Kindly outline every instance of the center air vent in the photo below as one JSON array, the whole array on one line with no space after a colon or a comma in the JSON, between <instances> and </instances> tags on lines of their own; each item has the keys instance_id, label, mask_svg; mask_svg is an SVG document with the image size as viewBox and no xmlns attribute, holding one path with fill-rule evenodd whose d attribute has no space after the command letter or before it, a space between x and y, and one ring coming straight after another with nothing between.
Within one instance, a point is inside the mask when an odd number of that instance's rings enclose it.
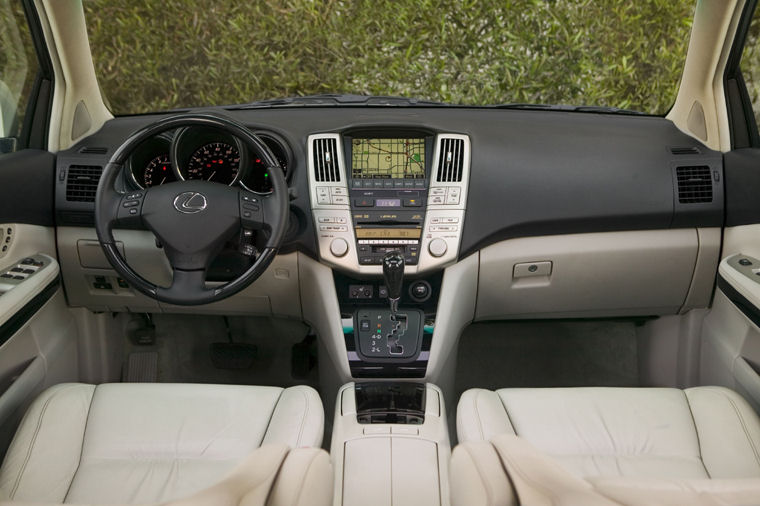
<instances>
[{"instance_id":1,"label":"center air vent","mask_svg":"<svg viewBox=\"0 0 760 506\"><path fill-rule=\"evenodd\" d=\"M340 182L340 173L338 163L337 144L335 138L318 138L313 140L313 158L315 181L320 182Z\"/></svg>"},{"instance_id":2,"label":"center air vent","mask_svg":"<svg viewBox=\"0 0 760 506\"><path fill-rule=\"evenodd\" d=\"M443 137L440 142L437 179L438 182L458 182L462 181L462 176L464 160L464 141L460 139L448 138Z\"/></svg>"},{"instance_id":3,"label":"center air vent","mask_svg":"<svg viewBox=\"0 0 760 506\"><path fill-rule=\"evenodd\" d=\"M713 199L713 189L710 166L686 166L676 168L678 196L679 203L685 204L692 203L710 203Z\"/></svg>"},{"instance_id":4,"label":"center air vent","mask_svg":"<svg viewBox=\"0 0 760 506\"><path fill-rule=\"evenodd\" d=\"M102 167L98 166L76 165L71 165L68 170L68 176L66 186L66 200L74 202L94 202L97 188L102 171Z\"/></svg>"}]
</instances>

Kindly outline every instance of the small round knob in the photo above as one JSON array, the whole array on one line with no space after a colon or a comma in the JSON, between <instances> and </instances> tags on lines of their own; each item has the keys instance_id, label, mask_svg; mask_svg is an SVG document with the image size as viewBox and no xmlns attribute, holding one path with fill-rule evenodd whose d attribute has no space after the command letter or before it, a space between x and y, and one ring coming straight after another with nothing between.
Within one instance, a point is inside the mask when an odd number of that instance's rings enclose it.
<instances>
[{"instance_id":1,"label":"small round knob","mask_svg":"<svg viewBox=\"0 0 760 506\"><path fill-rule=\"evenodd\" d=\"M446 252L448 248L446 241L440 238L435 238L428 244L428 249L431 255L435 257L439 257L443 256Z\"/></svg>"},{"instance_id":2,"label":"small round knob","mask_svg":"<svg viewBox=\"0 0 760 506\"><path fill-rule=\"evenodd\" d=\"M346 240L342 238L336 238L332 240L330 246L330 250L333 255L337 257L341 257L345 256L348 251L349 246Z\"/></svg>"}]
</instances>

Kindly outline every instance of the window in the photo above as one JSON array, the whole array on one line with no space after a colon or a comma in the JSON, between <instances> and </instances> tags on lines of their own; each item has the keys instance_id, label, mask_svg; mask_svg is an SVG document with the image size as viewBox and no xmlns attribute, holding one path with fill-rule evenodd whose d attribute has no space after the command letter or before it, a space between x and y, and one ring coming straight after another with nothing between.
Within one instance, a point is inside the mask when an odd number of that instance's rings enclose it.
<instances>
[{"instance_id":1,"label":"window","mask_svg":"<svg viewBox=\"0 0 760 506\"><path fill-rule=\"evenodd\" d=\"M198 106L234 104L279 97L328 93L370 95L392 95L475 106L508 102L611 106L656 114L666 114L675 99L688 45L695 2L691 0L588 1L482 0L471 2L428 0L271 0L264 2L167 0L140 2L125 0L86 0L84 4L93 59L100 84L114 114L130 114Z\"/></svg>"},{"instance_id":2,"label":"window","mask_svg":"<svg viewBox=\"0 0 760 506\"><path fill-rule=\"evenodd\" d=\"M39 65L29 26L24 11L22 2L18 0L0 0L0 71L0 152L10 152L24 146L20 139L38 71Z\"/></svg>"}]
</instances>

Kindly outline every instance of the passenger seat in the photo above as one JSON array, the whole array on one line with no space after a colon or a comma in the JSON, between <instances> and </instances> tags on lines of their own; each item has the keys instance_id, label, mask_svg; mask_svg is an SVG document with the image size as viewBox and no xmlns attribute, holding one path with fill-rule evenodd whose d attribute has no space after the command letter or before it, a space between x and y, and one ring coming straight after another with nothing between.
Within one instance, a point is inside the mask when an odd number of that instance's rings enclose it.
<instances>
[{"instance_id":1,"label":"passenger seat","mask_svg":"<svg viewBox=\"0 0 760 506\"><path fill-rule=\"evenodd\" d=\"M700 387L684 390L665 388L595 388L504 389L496 391L473 389L462 394L457 413L457 431L460 443L452 457L451 475L452 503L478 505L551 503L560 504L714 504L700 501L719 500L728 503L760 503L760 418L738 393L719 387Z\"/></svg>"}]
</instances>

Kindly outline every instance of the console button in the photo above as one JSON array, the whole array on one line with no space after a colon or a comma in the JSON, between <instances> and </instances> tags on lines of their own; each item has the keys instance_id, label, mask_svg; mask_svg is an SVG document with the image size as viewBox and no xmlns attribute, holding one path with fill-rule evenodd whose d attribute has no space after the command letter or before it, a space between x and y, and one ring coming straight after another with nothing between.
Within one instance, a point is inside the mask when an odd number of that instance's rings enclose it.
<instances>
[{"instance_id":1,"label":"console button","mask_svg":"<svg viewBox=\"0 0 760 506\"><path fill-rule=\"evenodd\" d=\"M440 238L435 238L428 244L428 249L431 255L435 257L439 257L443 256L446 252L448 248L446 241Z\"/></svg>"},{"instance_id":2,"label":"console button","mask_svg":"<svg viewBox=\"0 0 760 506\"><path fill-rule=\"evenodd\" d=\"M342 238L335 238L331 243L330 250L333 255L337 257L342 257L346 255L348 251L349 246L346 240Z\"/></svg>"},{"instance_id":3,"label":"console button","mask_svg":"<svg viewBox=\"0 0 760 506\"><path fill-rule=\"evenodd\" d=\"M372 257L360 257L359 259L359 263L362 265L372 265L374 260Z\"/></svg>"},{"instance_id":4,"label":"console button","mask_svg":"<svg viewBox=\"0 0 760 506\"><path fill-rule=\"evenodd\" d=\"M360 323L360 331L369 331L370 329L370 321L368 320L361 320Z\"/></svg>"},{"instance_id":5,"label":"console button","mask_svg":"<svg viewBox=\"0 0 760 506\"><path fill-rule=\"evenodd\" d=\"M354 202L354 206L357 207L373 207L374 205L374 199L363 198L361 199L355 199Z\"/></svg>"},{"instance_id":6,"label":"console button","mask_svg":"<svg viewBox=\"0 0 760 506\"><path fill-rule=\"evenodd\" d=\"M349 203L349 198L346 196L337 195L332 197L332 204L337 205L348 205Z\"/></svg>"},{"instance_id":7,"label":"console button","mask_svg":"<svg viewBox=\"0 0 760 506\"><path fill-rule=\"evenodd\" d=\"M441 187L437 187L435 188L431 188L430 191L430 195L431 197L436 196L446 196L446 188Z\"/></svg>"},{"instance_id":8,"label":"console button","mask_svg":"<svg viewBox=\"0 0 760 506\"><path fill-rule=\"evenodd\" d=\"M344 187L332 187L331 186L330 191L333 196L347 196L348 192L346 188Z\"/></svg>"},{"instance_id":9,"label":"console button","mask_svg":"<svg viewBox=\"0 0 760 506\"><path fill-rule=\"evenodd\" d=\"M420 207L422 202L418 199L404 199L403 202L403 206L406 207Z\"/></svg>"},{"instance_id":10,"label":"console button","mask_svg":"<svg viewBox=\"0 0 760 506\"><path fill-rule=\"evenodd\" d=\"M445 198L447 197L441 196L432 196L429 201L430 204L435 205L441 205L445 204Z\"/></svg>"}]
</instances>

